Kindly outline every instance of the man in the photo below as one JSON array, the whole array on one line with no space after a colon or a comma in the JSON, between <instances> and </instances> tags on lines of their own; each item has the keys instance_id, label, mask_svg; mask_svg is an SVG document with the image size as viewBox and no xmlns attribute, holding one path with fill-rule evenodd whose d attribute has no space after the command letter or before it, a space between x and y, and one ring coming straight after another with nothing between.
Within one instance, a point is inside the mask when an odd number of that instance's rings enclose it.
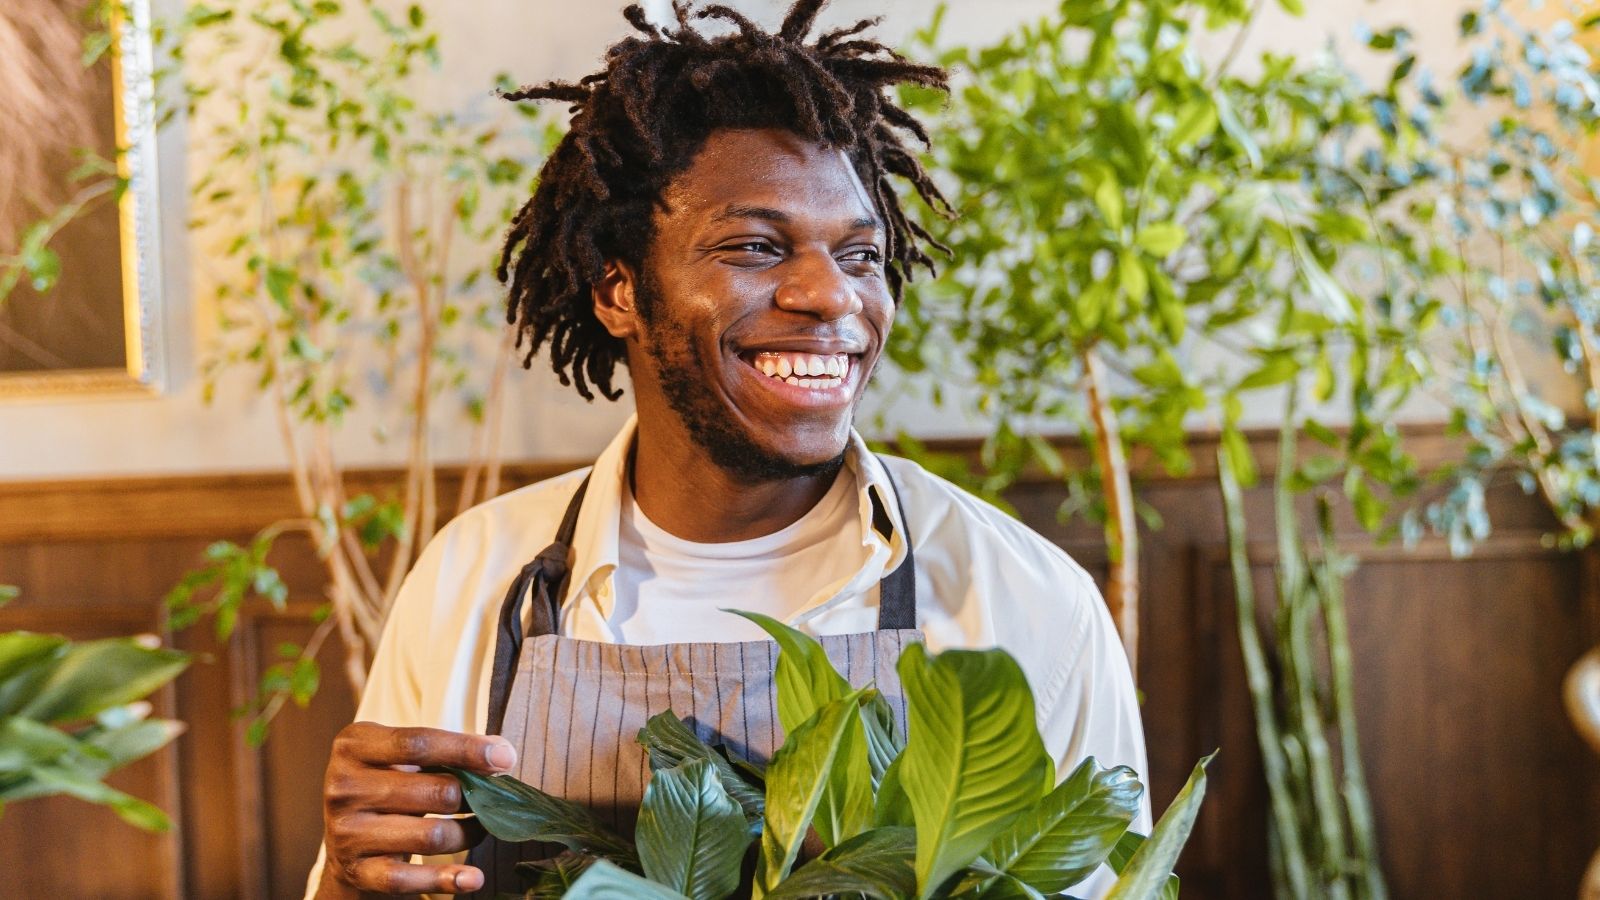
<instances>
[{"instance_id":1,"label":"man","mask_svg":"<svg viewBox=\"0 0 1600 900\"><path fill-rule=\"evenodd\" d=\"M555 370L583 394L612 397L615 363L628 364L637 414L592 468L531 486L479 506L449 525L421 556L393 611L358 718L337 740L326 780L326 864L311 880L318 894L514 891L514 865L528 850L497 846L468 820L422 816L458 812L461 796L452 778L417 770L443 764L506 773L591 806L625 828L643 791L645 760L632 737L646 716L669 707L711 736L761 757L781 738L770 711L771 645L751 623L719 611L731 607L762 612L818 635L851 679L899 696L891 662L906 640L921 639L931 648L1002 646L1018 659L1034 691L1042 733L1063 774L1085 756L1145 771L1142 733L1127 663L1091 579L1064 554L1022 525L906 461L871 455L852 428L853 412L883 349L904 279L925 256L926 234L905 217L888 177L904 176L931 206L943 200L898 135L924 132L884 95L898 81L944 87L943 71L914 65L858 35L870 22L804 42L823 0L799 0L775 35L718 6L698 15L732 21L735 34L705 38L680 6L676 28L659 31L633 6L625 13L642 34L610 48L605 71L580 82L529 88L512 96L571 102L573 127L546 166L537 193L515 220L506 255L512 318L530 339L529 356L548 346Z\"/></svg>"}]
</instances>

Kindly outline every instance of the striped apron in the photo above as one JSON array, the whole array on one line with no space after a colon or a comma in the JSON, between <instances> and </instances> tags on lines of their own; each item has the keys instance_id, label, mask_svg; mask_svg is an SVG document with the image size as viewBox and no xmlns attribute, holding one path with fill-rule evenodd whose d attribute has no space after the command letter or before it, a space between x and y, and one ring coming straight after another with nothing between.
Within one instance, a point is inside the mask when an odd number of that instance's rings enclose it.
<instances>
[{"instance_id":1,"label":"striped apron","mask_svg":"<svg viewBox=\"0 0 1600 900\"><path fill-rule=\"evenodd\" d=\"M518 750L517 778L544 791L587 806L626 835L632 832L649 774L648 757L635 738L649 717L670 709L710 745L724 744L732 753L765 764L781 742L773 679L778 650L774 641L688 643L636 646L577 640L559 636L557 620L578 513L588 483L586 478L569 504L554 542L524 567L505 598L499 618L486 733L504 735ZM831 661L854 686L874 683L889 701L904 729L906 709L894 665L903 647L922 638L916 628L915 567L908 536L904 562L880 582L878 631L819 638ZM539 844L507 845L490 836L469 853L468 862L485 872L485 887L473 897L494 897L503 891L521 894L526 878L515 871L516 863L551 857L562 848ZM880 506L873 526L887 532L892 524ZM532 603L526 636L522 626L524 600Z\"/></svg>"}]
</instances>

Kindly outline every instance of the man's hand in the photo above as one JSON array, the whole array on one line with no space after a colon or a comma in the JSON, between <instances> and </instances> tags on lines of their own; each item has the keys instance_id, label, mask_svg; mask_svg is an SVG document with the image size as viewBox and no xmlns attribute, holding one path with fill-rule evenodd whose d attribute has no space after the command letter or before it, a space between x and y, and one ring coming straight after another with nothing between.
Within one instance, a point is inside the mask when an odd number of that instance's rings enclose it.
<instances>
[{"instance_id":1,"label":"man's hand","mask_svg":"<svg viewBox=\"0 0 1600 900\"><path fill-rule=\"evenodd\" d=\"M392 728L360 721L344 728L335 740L324 783L324 808L326 861L317 896L323 898L350 896L356 891L382 894L463 893L481 889L485 877L478 868L462 865L415 865L408 862L411 854L435 855L464 851L478 842L484 833L475 820L423 817L427 813L452 814L465 811L460 785L452 775L418 771L422 768L448 766L489 774L503 773L515 767L517 753L503 737L470 735L428 728Z\"/></svg>"}]
</instances>

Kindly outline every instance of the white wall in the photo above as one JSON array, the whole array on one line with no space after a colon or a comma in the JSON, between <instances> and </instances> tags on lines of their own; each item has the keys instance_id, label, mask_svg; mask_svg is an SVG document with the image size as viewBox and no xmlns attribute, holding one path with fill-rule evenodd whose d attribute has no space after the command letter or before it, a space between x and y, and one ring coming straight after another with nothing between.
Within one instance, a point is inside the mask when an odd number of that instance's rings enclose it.
<instances>
[{"instance_id":1,"label":"white wall","mask_svg":"<svg viewBox=\"0 0 1600 900\"><path fill-rule=\"evenodd\" d=\"M164 269L174 381L163 396L132 398L91 397L0 401L0 480L156 473L178 473L282 469L285 463L271 409L241 384L224 384L214 408L203 404L194 370L202 326L211 316L207 302L189 291L191 264L183 242L184 148L176 133L163 141L163 213L167 252ZM554 0L424 0L443 36L446 74L436 88L446 98L467 102L485 95L495 72L508 71L523 80L579 76L595 69L606 45L629 30L619 15L621 0L576 4ZM572 460L590 457L604 444L627 413L627 404L585 404L536 361L534 369L513 378L504 445L511 459ZM1246 58L1264 49L1314 51L1331 36L1346 44L1356 21L1386 26L1394 16L1360 0L1323 0L1299 21L1272 10L1257 24L1246 46ZM1050 0L953 0L945 32L953 40L976 44L995 38L1018 22L1045 14L1056 5ZM894 42L927 21L936 3L929 0L838 0L824 13L824 24L845 23L874 14L886 17L878 34ZM1405 18L1422 35L1426 58L1449 52L1459 0L1407 3ZM380 465L401 458L401 448L373 438L374 419L357 417L345 427L337 450L349 465ZM937 416L919 404L902 402L890 411L889 420L927 434L959 433L964 427L947 414ZM775 0L736 0L735 5L774 26L788 3ZM437 436L441 459L460 458L465 448L444 431ZM652 0L647 6L659 17L666 0ZM169 10L181 0L157 2Z\"/></svg>"}]
</instances>

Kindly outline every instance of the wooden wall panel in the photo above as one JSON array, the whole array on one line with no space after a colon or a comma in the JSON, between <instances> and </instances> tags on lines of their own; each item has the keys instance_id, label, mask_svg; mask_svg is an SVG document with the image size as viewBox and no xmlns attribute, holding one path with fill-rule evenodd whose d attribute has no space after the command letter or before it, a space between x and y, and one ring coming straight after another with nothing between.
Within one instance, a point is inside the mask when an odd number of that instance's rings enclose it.
<instances>
[{"instance_id":1,"label":"wooden wall panel","mask_svg":"<svg viewBox=\"0 0 1600 900\"><path fill-rule=\"evenodd\" d=\"M1537 539L1550 522L1536 500L1510 488L1490 494L1498 535L1470 561L1452 560L1435 544L1411 553L1374 545L1346 523L1342 545L1363 563L1350 585L1350 618L1357 661L1363 748L1395 900L1570 897L1600 828L1600 764L1576 740L1559 705L1559 682L1570 662L1600 639L1595 557L1554 554ZM179 822L172 836L143 836L102 811L64 800L13 807L0 822L0 861L29 860L22 896L297 898L320 834L320 781L331 737L351 716L354 705L339 675L336 645L324 651L325 687L308 710L285 710L264 749L244 748L241 725L229 717L279 642L304 640L321 577L307 546L289 544L279 557L294 598L289 611L248 614L226 646L199 629L178 636L181 645L207 655L161 701L190 727L171 750L128 771L118 783L164 804ZM1162 530L1145 533L1142 687L1155 803L1167 803L1198 756L1221 746L1205 811L1182 867L1185 897L1215 900L1267 898L1265 793L1238 653L1218 496L1203 471L1191 479L1152 479L1141 494L1165 519ZM290 504L287 485L271 475L0 486L0 582L22 585L25 597L0 613L0 629L35 626L80 636L155 628L156 601L213 538L243 539ZM1025 519L1103 579L1106 564L1097 527L1056 523L1060 489L1040 481L1022 486L1012 497ZM1271 603L1271 495L1260 487L1248 493L1252 559L1263 604ZM532 466L514 472L513 485L541 478L556 469ZM117 847L117 860L85 867L102 847Z\"/></svg>"}]
</instances>

